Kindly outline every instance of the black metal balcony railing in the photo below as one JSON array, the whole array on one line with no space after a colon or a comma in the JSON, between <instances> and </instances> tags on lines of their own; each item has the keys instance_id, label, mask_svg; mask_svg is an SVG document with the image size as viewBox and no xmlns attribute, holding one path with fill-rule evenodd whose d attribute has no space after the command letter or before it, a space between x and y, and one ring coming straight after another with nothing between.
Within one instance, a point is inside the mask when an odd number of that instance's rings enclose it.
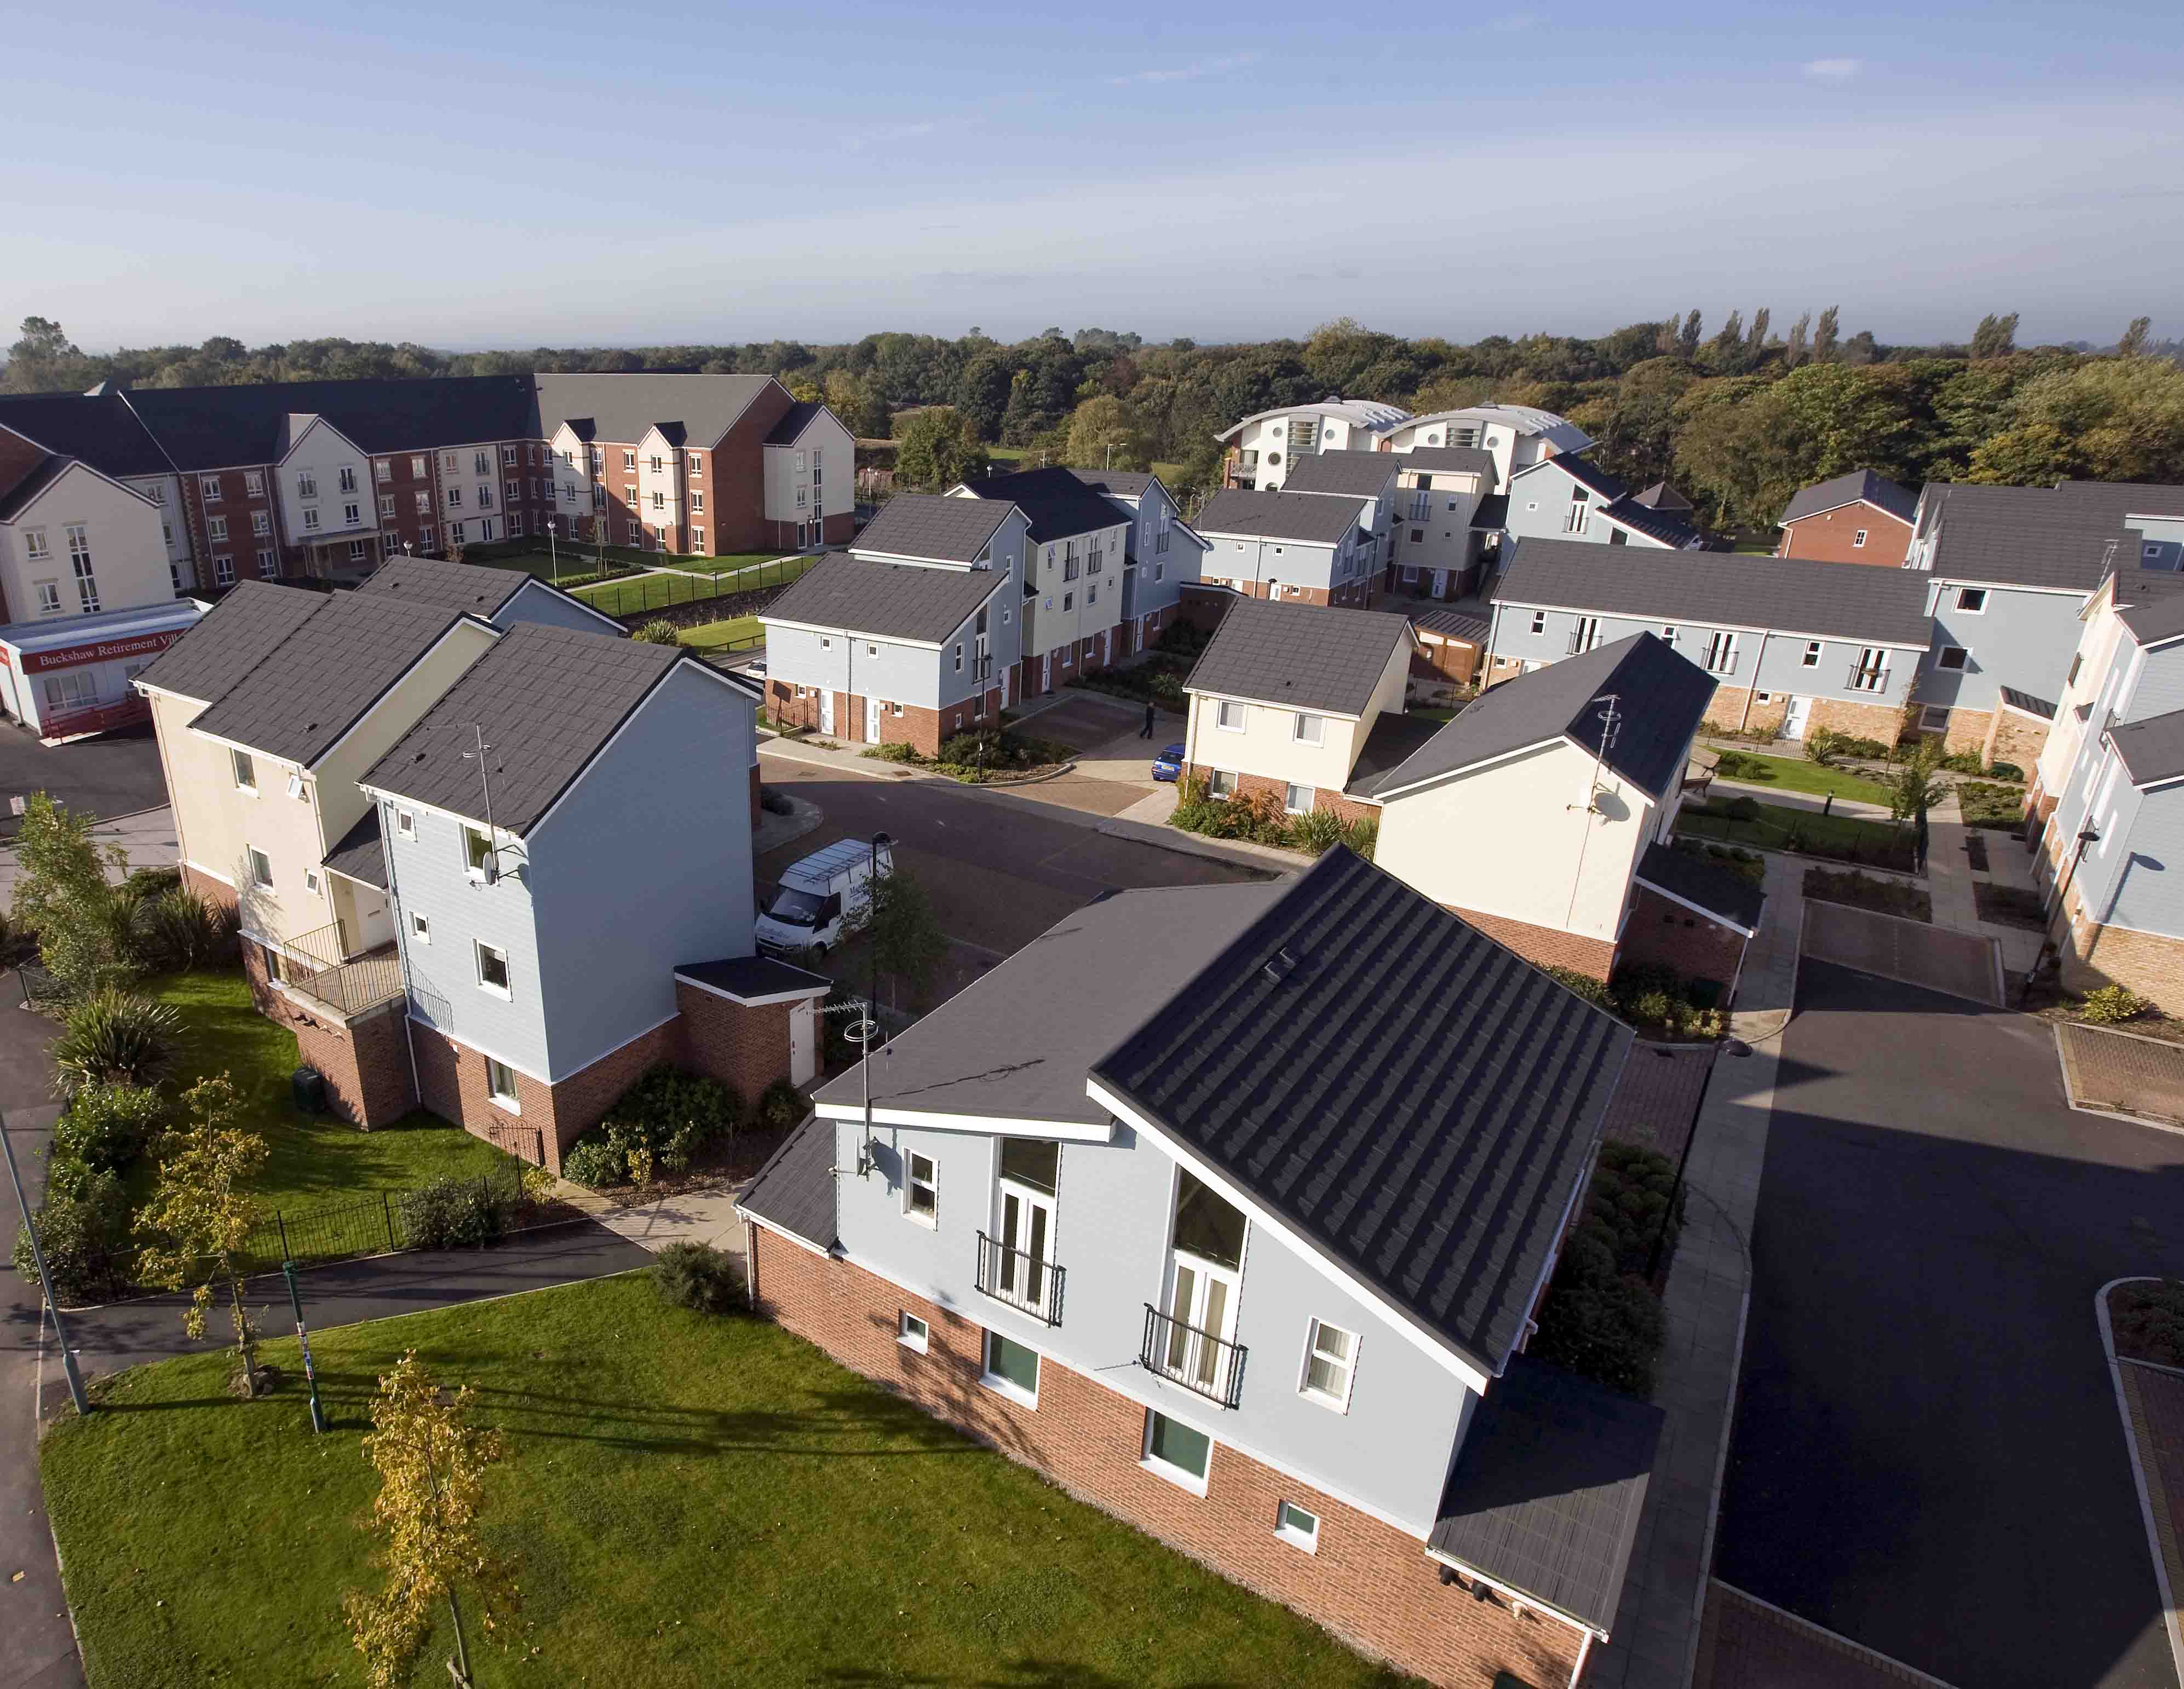
<instances>
[{"instance_id":1,"label":"black metal balcony railing","mask_svg":"<svg viewBox=\"0 0 2184 1689\"><path fill-rule=\"evenodd\" d=\"M994 1240L981 1231L978 1235L977 1290L1056 1327L1061 1325L1066 1273L1061 1266Z\"/></svg>"},{"instance_id":2,"label":"black metal balcony railing","mask_svg":"<svg viewBox=\"0 0 2184 1689\"><path fill-rule=\"evenodd\" d=\"M285 985L343 1014L354 1014L404 993L399 956L392 942L359 956L348 956L339 922L285 942L282 967Z\"/></svg>"},{"instance_id":3,"label":"black metal balcony railing","mask_svg":"<svg viewBox=\"0 0 2184 1689\"><path fill-rule=\"evenodd\" d=\"M1186 1324L1146 1303L1144 1337L1139 1358L1141 1365L1230 1409L1239 1407L1247 1347Z\"/></svg>"}]
</instances>

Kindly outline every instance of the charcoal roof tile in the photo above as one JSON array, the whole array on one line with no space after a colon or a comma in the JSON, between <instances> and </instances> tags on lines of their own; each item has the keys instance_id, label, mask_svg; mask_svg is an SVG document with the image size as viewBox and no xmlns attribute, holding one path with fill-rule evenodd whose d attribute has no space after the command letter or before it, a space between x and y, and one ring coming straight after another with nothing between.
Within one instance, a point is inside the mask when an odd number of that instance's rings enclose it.
<instances>
[{"instance_id":1,"label":"charcoal roof tile","mask_svg":"<svg viewBox=\"0 0 2184 1689\"><path fill-rule=\"evenodd\" d=\"M822 993L832 988L832 980L774 958L755 954L745 956L676 964L676 976L741 999Z\"/></svg>"},{"instance_id":2,"label":"charcoal roof tile","mask_svg":"<svg viewBox=\"0 0 2184 1689\"><path fill-rule=\"evenodd\" d=\"M764 443L770 446L784 447L793 446L811 424L829 409L822 401L800 401L794 403L769 432Z\"/></svg>"},{"instance_id":3,"label":"charcoal roof tile","mask_svg":"<svg viewBox=\"0 0 2184 1689\"><path fill-rule=\"evenodd\" d=\"M929 644L944 642L1011 576L1000 570L943 569L872 561L844 553L823 558L759 614L762 622L782 622Z\"/></svg>"},{"instance_id":4,"label":"charcoal roof tile","mask_svg":"<svg viewBox=\"0 0 2184 1689\"><path fill-rule=\"evenodd\" d=\"M2184 776L2184 709L2109 728L2108 736L2134 785L2142 786Z\"/></svg>"},{"instance_id":5,"label":"charcoal roof tile","mask_svg":"<svg viewBox=\"0 0 2184 1689\"><path fill-rule=\"evenodd\" d=\"M1646 848L1636 868L1636 878L1661 892L1706 912L1749 935L1756 931L1765 897L1760 886L1692 851L1680 849L1657 842Z\"/></svg>"},{"instance_id":6,"label":"charcoal roof tile","mask_svg":"<svg viewBox=\"0 0 2184 1689\"><path fill-rule=\"evenodd\" d=\"M1297 709L1362 716L1392 655L1412 639L1407 619L1396 614L1241 598L1230 606L1217 632L1185 681L1186 690L1265 702Z\"/></svg>"},{"instance_id":7,"label":"charcoal roof tile","mask_svg":"<svg viewBox=\"0 0 2184 1689\"><path fill-rule=\"evenodd\" d=\"M1072 469L1069 472L1093 490L1121 497L1139 498L1157 478L1152 473L1126 470Z\"/></svg>"},{"instance_id":8,"label":"charcoal roof tile","mask_svg":"<svg viewBox=\"0 0 2184 1689\"><path fill-rule=\"evenodd\" d=\"M852 551L968 564L976 562L1015 506L1009 502L906 492L898 495L883 506L851 543Z\"/></svg>"},{"instance_id":9,"label":"charcoal roof tile","mask_svg":"<svg viewBox=\"0 0 2184 1689\"><path fill-rule=\"evenodd\" d=\"M378 381L326 381L181 389L135 388L126 401L176 467L185 472L277 462L283 454L292 415L320 414L364 453L398 452L538 437L537 407L529 376L491 376Z\"/></svg>"},{"instance_id":10,"label":"charcoal roof tile","mask_svg":"<svg viewBox=\"0 0 2184 1689\"><path fill-rule=\"evenodd\" d=\"M388 595L407 602L434 604L491 619L525 588L547 593L587 611L598 619L601 633L620 625L576 596L521 570L408 556L390 558L356 589L361 593Z\"/></svg>"},{"instance_id":11,"label":"charcoal roof tile","mask_svg":"<svg viewBox=\"0 0 2184 1689\"><path fill-rule=\"evenodd\" d=\"M379 808L375 803L368 807L362 816L323 858L323 865L332 871L385 892L388 886Z\"/></svg>"},{"instance_id":12,"label":"charcoal roof tile","mask_svg":"<svg viewBox=\"0 0 2184 1689\"><path fill-rule=\"evenodd\" d=\"M1418 467L1395 453L1370 451L1340 450L1313 453L1296 459L1284 477L1282 492L1371 497L1384 495L1398 471L1406 467Z\"/></svg>"},{"instance_id":13,"label":"charcoal roof tile","mask_svg":"<svg viewBox=\"0 0 2184 1689\"><path fill-rule=\"evenodd\" d=\"M774 382L770 375L642 372L541 372L533 377L539 435L550 440L564 420L589 422L593 440L634 446L656 424L667 420L682 425L689 444L710 449Z\"/></svg>"},{"instance_id":14,"label":"charcoal roof tile","mask_svg":"<svg viewBox=\"0 0 2184 1689\"><path fill-rule=\"evenodd\" d=\"M1030 525L1030 538L1041 544L1127 523L1129 517L1068 469L1055 466L1003 475L967 484L970 492L980 499L1011 501L1024 511Z\"/></svg>"},{"instance_id":15,"label":"charcoal roof tile","mask_svg":"<svg viewBox=\"0 0 2184 1689\"><path fill-rule=\"evenodd\" d=\"M0 396L0 423L56 454L80 458L112 477L136 477L169 474L173 469L159 444L116 391L85 394L70 393Z\"/></svg>"},{"instance_id":16,"label":"charcoal roof tile","mask_svg":"<svg viewBox=\"0 0 2184 1689\"><path fill-rule=\"evenodd\" d=\"M1218 492L1204 505L1194 526L1201 534L1251 536L1329 546L1338 544L1357 526L1365 506L1362 498L1309 493L1230 489Z\"/></svg>"},{"instance_id":17,"label":"charcoal roof tile","mask_svg":"<svg viewBox=\"0 0 2184 1689\"><path fill-rule=\"evenodd\" d=\"M248 578L237 583L192 629L136 676L142 683L207 703L223 696L270 657L277 647L329 602L326 595Z\"/></svg>"},{"instance_id":18,"label":"charcoal roof tile","mask_svg":"<svg viewBox=\"0 0 2184 1689\"><path fill-rule=\"evenodd\" d=\"M797 1128L760 1170L735 1205L743 1211L825 1252L837 1247L836 1131L833 1122L813 1117Z\"/></svg>"},{"instance_id":19,"label":"charcoal roof tile","mask_svg":"<svg viewBox=\"0 0 2184 1689\"><path fill-rule=\"evenodd\" d=\"M1474 474L1480 477L1482 490L1490 490L1498 477L1494 456L1484 448L1461 447L1418 447L1396 455L1398 469Z\"/></svg>"},{"instance_id":20,"label":"charcoal roof tile","mask_svg":"<svg viewBox=\"0 0 2184 1689\"><path fill-rule=\"evenodd\" d=\"M1913 519L1919 495L1869 469L1858 469L1798 490L1786 505L1777 526L1856 503L1864 503L1907 525Z\"/></svg>"}]
</instances>

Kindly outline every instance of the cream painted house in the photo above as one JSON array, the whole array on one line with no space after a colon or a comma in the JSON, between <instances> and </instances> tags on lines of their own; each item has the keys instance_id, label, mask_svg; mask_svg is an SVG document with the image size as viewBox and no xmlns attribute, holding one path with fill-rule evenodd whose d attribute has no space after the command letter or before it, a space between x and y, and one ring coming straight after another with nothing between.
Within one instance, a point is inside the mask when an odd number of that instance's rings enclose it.
<instances>
[{"instance_id":1,"label":"cream painted house","mask_svg":"<svg viewBox=\"0 0 2184 1689\"><path fill-rule=\"evenodd\" d=\"M768 435L761 447L764 513L768 522L794 527L794 543L799 550L814 549L824 542L827 518L848 519L855 511L855 440L849 430L824 403L805 401L794 406ZM700 508L690 518L694 525L703 526L704 513Z\"/></svg>"},{"instance_id":2,"label":"cream painted house","mask_svg":"<svg viewBox=\"0 0 2184 1689\"><path fill-rule=\"evenodd\" d=\"M1375 863L1539 964L1568 968L1605 980L1623 960L1645 960L1732 992L1758 914L1758 887L1670 843L1692 742L1713 694L1709 675L1653 635L1641 634L1506 683L1475 700L1411 757L1371 784L1382 813Z\"/></svg>"},{"instance_id":3,"label":"cream painted house","mask_svg":"<svg viewBox=\"0 0 2184 1689\"><path fill-rule=\"evenodd\" d=\"M1290 814L1324 808L1347 819L1371 813L1369 802L1359 802L1356 782L1401 759L1391 747L1413 749L1432 726L1402 716L1415 637L1407 618L1379 613L1247 599L1234 603L1186 682L1189 700L1184 762L1186 779L1203 778L1217 799L1268 793Z\"/></svg>"},{"instance_id":4,"label":"cream painted house","mask_svg":"<svg viewBox=\"0 0 2184 1689\"><path fill-rule=\"evenodd\" d=\"M360 574L376 567L381 559L378 498L370 457L324 417L297 413L287 416L281 442L286 449L273 469L281 531L314 555L315 572ZM227 540L247 555L277 542L270 535L259 533L247 536L230 531Z\"/></svg>"},{"instance_id":5,"label":"cream painted house","mask_svg":"<svg viewBox=\"0 0 2184 1689\"><path fill-rule=\"evenodd\" d=\"M500 636L493 625L472 614L372 592L322 594L245 581L136 681L149 700L186 875L198 892L236 908L243 938L262 947L275 979L284 964L317 970L345 963L392 943L394 935L383 890L327 870L326 861L373 809L356 782Z\"/></svg>"}]
</instances>

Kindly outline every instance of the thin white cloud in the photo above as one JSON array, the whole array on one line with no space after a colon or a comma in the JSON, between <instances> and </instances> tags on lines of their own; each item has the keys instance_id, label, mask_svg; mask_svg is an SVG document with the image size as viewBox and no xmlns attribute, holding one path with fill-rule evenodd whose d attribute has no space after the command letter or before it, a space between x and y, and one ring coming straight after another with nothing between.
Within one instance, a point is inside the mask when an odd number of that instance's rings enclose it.
<instances>
[{"instance_id":1,"label":"thin white cloud","mask_svg":"<svg viewBox=\"0 0 2184 1689\"><path fill-rule=\"evenodd\" d=\"M1156 68L1126 75L1106 78L1112 86L1167 83L1193 81L1240 69L1256 62L1262 56L1258 51L1253 51L1170 67Z\"/></svg>"},{"instance_id":2,"label":"thin white cloud","mask_svg":"<svg viewBox=\"0 0 2184 1689\"><path fill-rule=\"evenodd\" d=\"M1854 58L1822 58L1807 62L1802 68L1804 74L1811 80L1830 82L1847 81L1855 77L1862 69L1862 61Z\"/></svg>"}]
</instances>

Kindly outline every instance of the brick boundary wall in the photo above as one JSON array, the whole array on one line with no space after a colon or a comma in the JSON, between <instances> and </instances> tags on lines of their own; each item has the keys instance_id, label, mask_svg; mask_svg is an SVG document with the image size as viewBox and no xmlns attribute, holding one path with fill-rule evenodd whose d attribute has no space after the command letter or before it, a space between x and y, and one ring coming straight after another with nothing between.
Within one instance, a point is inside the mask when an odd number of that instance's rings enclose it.
<instances>
[{"instance_id":1,"label":"brick boundary wall","mask_svg":"<svg viewBox=\"0 0 2184 1689\"><path fill-rule=\"evenodd\" d=\"M1443 1685L1485 1686L1503 1670L1543 1689L1571 1682L1582 1634L1568 1622L1528 1609L1520 1616L1498 1595L1480 1602L1468 1588L1443 1584L1421 1541L1223 1445L1212 1453L1207 1494L1201 1498L1140 1464L1145 1409L1050 1358L1042 1362L1038 1408L1028 1408L979 1384L984 1330L957 1312L905 1292L847 1262L818 1255L761 1228L751 1228L751 1257L760 1310L851 1369L1050 1480L1070 1494L1164 1542L1238 1585L1295 1610L1365 1653ZM1320 1518L1318 1553L1307 1554L1273 1536L1276 1508L1286 1498ZM928 1321L928 1348L921 1355L897 1341L900 1310Z\"/></svg>"},{"instance_id":2,"label":"brick boundary wall","mask_svg":"<svg viewBox=\"0 0 2184 1689\"><path fill-rule=\"evenodd\" d=\"M1479 912L1451 903L1443 905L1462 920L1539 966L1563 966L1605 981L1611 975L1618 949L1613 942Z\"/></svg>"},{"instance_id":3,"label":"brick boundary wall","mask_svg":"<svg viewBox=\"0 0 2184 1689\"><path fill-rule=\"evenodd\" d=\"M2105 985L2120 984L2149 1000L2167 1014L2184 1014L2184 940L2116 925L2100 925L2088 919L2074 878L2063 896L2067 922L2050 925L2050 935L2059 939L2059 983L2068 992L2081 995Z\"/></svg>"},{"instance_id":4,"label":"brick boundary wall","mask_svg":"<svg viewBox=\"0 0 2184 1689\"><path fill-rule=\"evenodd\" d=\"M1617 959L1621 963L1649 964L1668 967L1682 977L1717 980L1726 995L1737 981L1747 941L1741 933L1699 915L1643 886L1637 887L1632 911L1624 930Z\"/></svg>"},{"instance_id":5,"label":"brick boundary wall","mask_svg":"<svg viewBox=\"0 0 2184 1689\"><path fill-rule=\"evenodd\" d=\"M1902 732L1904 716L1901 704L1861 703L1841 699L1814 697L1807 726L1808 736L1814 729L1826 728L1855 737L1871 738L1893 747Z\"/></svg>"}]
</instances>

